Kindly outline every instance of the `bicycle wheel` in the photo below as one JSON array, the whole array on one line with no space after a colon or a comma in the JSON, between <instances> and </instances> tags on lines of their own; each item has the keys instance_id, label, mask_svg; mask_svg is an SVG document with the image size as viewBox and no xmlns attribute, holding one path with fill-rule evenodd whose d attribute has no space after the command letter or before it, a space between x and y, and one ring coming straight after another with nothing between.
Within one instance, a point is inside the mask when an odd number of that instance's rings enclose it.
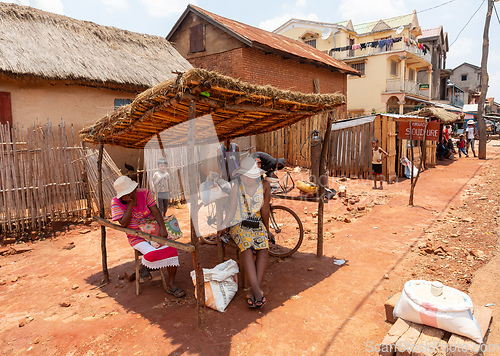
<instances>
[{"instance_id":1,"label":"bicycle wheel","mask_svg":"<svg viewBox=\"0 0 500 356\"><path fill-rule=\"evenodd\" d=\"M285 206L273 205L271 208L269 222L270 230L274 235L275 242L269 241L269 255L276 257L288 257L298 250L303 240L304 229L301 221L298 215L291 209Z\"/></svg>"},{"instance_id":2,"label":"bicycle wheel","mask_svg":"<svg viewBox=\"0 0 500 356\"><path fill-rule=\"evenodd\" d=\"M198 207L198 224L196 229L199 236L202 241L208 244L214 245L217 244L217 227L216 210L216 206L215 202L209 204L206 206L200 203Z\"/></svg>"}]
</instances>

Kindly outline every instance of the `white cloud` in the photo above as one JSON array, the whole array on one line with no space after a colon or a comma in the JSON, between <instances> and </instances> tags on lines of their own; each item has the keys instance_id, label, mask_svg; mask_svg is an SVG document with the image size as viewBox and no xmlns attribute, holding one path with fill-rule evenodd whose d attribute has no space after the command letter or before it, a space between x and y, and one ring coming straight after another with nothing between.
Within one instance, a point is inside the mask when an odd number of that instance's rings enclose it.
<instances>
[{"instance_id":1,"label":"white cloud","mask_svg":"<svg viewBox=\"0 0 500 356\"><path fill-rule=\"evenodd\" d=\"M487 94L488 97L495 97L495 102L500 102L500 71L498 71L494 73L490 73L489 78L489 86Z\"/></svg>"},{"instance_id":2,"label":"white cloud","mask_svg":"<svg viewBox=\"0 0 500 356\"><path fill-rule=\"evenodd\" d=\"M341 0L338 12L340 13L340 17L339 21L347 20L351 19L355 25L356 24L384 19L409 13L413 11L406 8L404 4L404 0Z\"/></svg>"},{"instance_id":3,"label":"white cloud","mask_svg":"<svg viewBox=\"0 0 500 356\"><path fill-rule=\"evenodd\" d=\"M129 7L127 0L101 0L103 4L109 8L116 9L128 9Z\"/></svg>"},{"instance_id":4,"label":"white cloud","mask_svg":"<svg viewBox=\"0 0 500 356\"><path fill-rule=\"evenodd\" d=\"M313 13L306 15L299 14L295 13L296 14L287 14L276 17L272 19L260 22L258 27L265 30L269 31L273 31L285 23L289 20L293 18L315 21L320 21L317 15Z\"/></svg>"},{"instance_id":5,"label":"white cloud","mask_svg":"<svg viewBox=\"0 0 500 356\"><path fill-rule=\"evenodd\" d=\"M145 7L147 12L150 16L159 18L162 17L169 17L173 15L179 15L183 13L189 3L196 5L198 1L188 0L141 0L141 2Z\"/></svg>"}]
</instances>

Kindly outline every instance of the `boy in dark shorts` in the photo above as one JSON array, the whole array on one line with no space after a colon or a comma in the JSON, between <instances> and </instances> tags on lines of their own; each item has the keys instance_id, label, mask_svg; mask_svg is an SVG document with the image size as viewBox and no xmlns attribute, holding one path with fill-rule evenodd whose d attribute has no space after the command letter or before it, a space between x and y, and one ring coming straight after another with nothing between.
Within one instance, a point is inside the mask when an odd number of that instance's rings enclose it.
<instances>
[{"instance_id":1,"label":"boy in dark shorts","mask_svg":"<svg viewBox=\"0 0 500 356\"><path fill-rule=\"evenodd\" d=\"M378 189L383 189L382 183L385 177L382 174L382 160L386 158L389 155L383 149L378 146L378 139L374 138L372 141L372 169L374 185L373 189L377 189L377 185L377 181L380 181L380 186Z\"/></svg>"}]
</instances>

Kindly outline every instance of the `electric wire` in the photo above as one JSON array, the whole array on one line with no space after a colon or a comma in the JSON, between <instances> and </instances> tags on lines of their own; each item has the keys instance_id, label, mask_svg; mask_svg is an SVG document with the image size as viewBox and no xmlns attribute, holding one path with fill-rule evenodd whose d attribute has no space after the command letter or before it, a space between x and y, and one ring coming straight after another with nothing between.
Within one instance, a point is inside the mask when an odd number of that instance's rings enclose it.
<instances>
[{"instance_id":1,"label":"electric wire","mask_svg":"<svg viewBox=\"0 0 500 356\"><path fill-rule=\"evenodd\" d=\"M500 25L500 18L497 11L495 4L496 3L493 3L493 7L495 11L496 16L499 23Z\"/></svg>"},{"instance_id":2,"label":"electric wire","mask_svg":"<svg viewBox=\"0 0 500 356\"><path fill-rule=\"evenodd\" d=\"M475 15L480 9L483 5L485 1L486 0L483 0L481 4L478 8L472 15L465 25L464 26L460 31L455 39L451 44L449 47L451 48L452 45L456 42L460 35L466 27L470 22Z\"/></svg>"}]
</instances>

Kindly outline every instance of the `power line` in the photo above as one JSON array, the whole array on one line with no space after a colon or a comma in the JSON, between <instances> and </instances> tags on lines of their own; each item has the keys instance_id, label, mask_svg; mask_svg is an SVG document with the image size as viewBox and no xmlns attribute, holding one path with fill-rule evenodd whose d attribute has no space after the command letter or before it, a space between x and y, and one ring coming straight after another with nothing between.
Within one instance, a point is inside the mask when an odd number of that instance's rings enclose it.
<instances>
[{"instance_id":1,"label":"power line","mask_svg":"<svg viewBox=\"0 0 500 356\"><path fill-rule=\"evenodd\" d=\"M493 7L495 11L495 13L497 17L498 22L500 23L500 19L497 11L495 5L495 3L493 3Z\"/></svg>"},{"instance_id":2,"label":"power line","mask_svg":"<svg viewBox=\"0 0 500 356\"><path fill-rule=\"evenodd\" d=\"M451 47L457 40L462 32L472 19L482 6L484 4L485 0L483 0L483 1L476 11L475 11L467 22L464 26L460 31L456 38L449 47L451 48Z\"/></svg>"},{"instance_id":3,"label":"power line","mask_svg":"<svg viewBox=\"0 0 500 356\"><path fill-rule=\"evenodd\" d=\"M447 4L452 2L456 0L451 0L449 1L435 6L430 8L418 11L416 12L419 13L431 10Z\"/></svg>"}]
</instances>

